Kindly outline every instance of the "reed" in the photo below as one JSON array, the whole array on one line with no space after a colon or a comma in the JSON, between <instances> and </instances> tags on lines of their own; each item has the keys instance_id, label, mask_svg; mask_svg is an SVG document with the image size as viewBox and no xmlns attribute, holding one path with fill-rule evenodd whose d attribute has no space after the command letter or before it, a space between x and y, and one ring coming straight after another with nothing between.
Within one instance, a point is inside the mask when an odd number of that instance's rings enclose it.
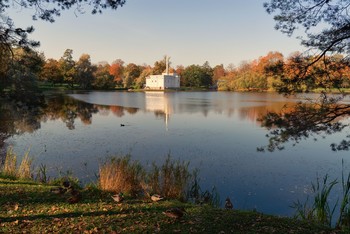
<instances>
[{"instance_id":1,"label":"reed","mask_svg":"<svg viewBox=\"0 0 350 234\"><path fill-rule=\"evenodd\" d=\"M186 200L186 193L189 183L189 179L191 178L191 174L188 168L190 162L186 162L178 160L172 160L169 152L164 163L161 167L157 168L158 170L154 169L153 173L150 174L154 179L158 180L159 193L168 198L175 198L181 200ZM155 176L158 175L158 178Z\"/></svg>"},{"instance_id":2,"label":"reed","mask_svg":"<svg viewBox=\"0 0 350 234\"><path fill-rule=\"evenodd\" d=\"M0 174L4 177L15 179L31 179L33 178L32 169L32 163L33 161L31 157L30 159L29 152L31 150L27 150L23 157L19 167L17 167L17 154L14 152L12 147L9 147L7 150L3 166L0 170Z\"/></svg>"},{"instance_id":3,"label":"reed","mask_svg":"<svg viewBox=\"0 0 350 234\"><path fill-rule=\"evenodd\" d=\"M332 220L334 212L337 206L337 204L336 204L331 208L328 201L330 193L335 185L338 183L336 179L332 181L328 182L329 175L325 175L321 183L318 177L316 183L317 184L312 183L312 189L315 194L313 208L314 217L316 221L327 226L331 227L332 223Z\"/></svg>"},{"instance_id":4,"label":"reed","mask_svg":"<svg viewBox=\"0 0 350 234\"><path fill-rule=\"evenodd\" d=\"M48 183L49 181L49 177L47 175L47 168L45 164L40 164L40 165L37 170L35 180L41 183Z\"/></svg>"},{"instance_id":5,"label":"reed","mask_svg":"<svg viewBox=\"0 0 350 234\"><path fill-rule=\"evenodd\" d=\"M156 193L168 198L173 198L181 200L186 200L186 192L188 189L189 179L191 178L191 174L188 169L189 163L178 160L172 160L169 153L165 161L161 166L157 166L155 162L152 163L151 169L147 171L141 166L139 162L130 160L130 155L119 157L112 157L108 159L100 166L99 173L99 185L102 190L117 192L122 192L133 196L142 193L148 196Z\"/></svg>"},{"instance_id":6,"label":"reed","mask_svg":"<svg viewBox=\"0 0 350 234\"><path fill-rule=\"evenodd\" d=\"M308 205L309 201L309 195L304 203L303 203L299 200L296 201L298 202L294 202L290 207L295 209L296 211L295 215L294 216L295 218L303 220L313 220L313 208Z\"/></svg>"},{"instance_id":7,"label":"reed","mask_svg":"<svg viewBox=\"0 0 350 234\"><path fill-rule=\"evenodd\" d=\"M127 156L117 157L118 156L108 158L99 168L99 184L102 190L114 192L121 192L135 196L140 192L141 188L141 181L144 174L143 169L138 161L130 161L130 155L125 155Z\"/></svg>"},{"instance_id":8,"label":"reed","mask_svg":"<svg viewBox=\"0 0 350 234\"><path fill-rule=\"evenodd\" d=\"M31 179L33 178L32 169L32 165L33 159L29 157L29 149L25 154L17 171L17 177L21 179Z\"/></svg>"},{"instance_id":9,"label":"reed","mask_svg":"<svg viewBox=\"0 0 350 234\"><path fill-rule=\"evenodd\" d=\"M308 196L305 202L301 203L299 200L293 204L292 208L296 209L296 213L295 217L304 220L311 221L325 225L329 227L335 226L338 229L346 230L347 234L350 230L350 173L345 177L344 162L342 159L342 176L341 180L342 192L333 206L331 206L329 202L330 200L329 196L331 194L338 182L337 180L328 181L329 177L327 174L324 176L322 181L317 177L316 183L312 183L313 200L311 204L308 203L310 197ZM334 220L334 214L337 209L339 210L338 216L336 220Z\"/></svg>"},{"instance_id":10,"label":"reed","mask_svg":"<svg viewBox=\"0 0 350 234\"><path fill-rule=\"evenodd\" d=\"M191 175L188 169L189 163L183 162L179 160L172 160L171 156L172 155L168 154L166 160L161 166L157 166L155 162L152 163L151 170L147 172L145 178L142 183L142 187L145 193L148 195L156 193L169 198L173 198L181 200L186 200L186 190L188 186L188 182Z\"/></svg>"},{"instance_id":11,"label":"reed","mask_svg":"<svg viewBox=\"0 0 350 234\"><path fill-rule=\"evenodd\" d=\"M344 227L350 228L350 172L348 175L346 179L345 180L344 171L344 162L342 159L342 192L343 192L341 201L340 206L340 212L336 225L336 227L346 226Z\"/></svg>"},{"instance_id":12,"label":"reed","mask_svg":"<svg viewBox=\"0 0 350 234\"><path fill-rule=\"evenodd\" d=\"M8 177L16 178L17 176L17 155L13 152L13 148L11 147L9 147L6 153L4 164L2 168L1 173L3 176Z\"/></svg>"},{"instance_id":13,"label":"reed","mask_svg":"<svg viewBox=\"0 0 350 234\"><path fill-rule=\"evenodd\" d=\"M156 164L154 161L151 166L151 170L147 173L146 172L146 176L144 179L141 183L141 186L144 192L147 196L151 196L153 194L161 194L162 192L160 184L160 169Z\"/></svg>"},{"instance_id":14,"label":"reed","mask_svg":"<svg viewBox=\"0 0 350 234\"><path fill-rule=\"evenodd\" d=\"M196 204L208 204L214 207L220 207L220 203L221 203L219 194L215 186L214 185L211 191L207 190L203 191L200 185L199 170L195 169L192 174L192 180L191 184L187 193L187 199L188 199Z\"/></svg>"}]
</instances>

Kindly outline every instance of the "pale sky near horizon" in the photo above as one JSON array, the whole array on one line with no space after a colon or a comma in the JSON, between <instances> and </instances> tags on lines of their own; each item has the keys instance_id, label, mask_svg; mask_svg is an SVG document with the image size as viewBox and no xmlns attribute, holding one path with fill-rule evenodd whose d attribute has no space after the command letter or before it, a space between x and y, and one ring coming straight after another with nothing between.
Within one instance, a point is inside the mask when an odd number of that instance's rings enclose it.
<instances>
[{"instance_id":1,"label":"pale sky near horizon","mask_svg":"<svg viewBox=\"0 0 350 234\"><path fill-rule=\"evenodd\" d=\"M29 37L42 43L38 50L45 53L46 58L59 59L67 48L72 49L76 60L84 53L90 54L93 64L103 60L110 63L117 59L121 59L127 63L146 64L152 65L166 55L171 57L172 66L198 64L202 64L207 60L212 67L219 64L226 66L231 63L237 66L243 61L250 61L265 55L270 51L280 51L286 56L293 52L305 50L300 45L300 41L294 37L291 38L274 29L275 23L272 16L267 14L263 6L264 0L221 0L217 1L207 0L127 0L126 4L115 11L107 10L101 15L91 15L88 8L85 14L75 14L73 10L66 11L52 23L31 20L30 10L12 10L9 15L13 18L16 26L34 25L36 31Z\"/></svg>"}]
</instances>

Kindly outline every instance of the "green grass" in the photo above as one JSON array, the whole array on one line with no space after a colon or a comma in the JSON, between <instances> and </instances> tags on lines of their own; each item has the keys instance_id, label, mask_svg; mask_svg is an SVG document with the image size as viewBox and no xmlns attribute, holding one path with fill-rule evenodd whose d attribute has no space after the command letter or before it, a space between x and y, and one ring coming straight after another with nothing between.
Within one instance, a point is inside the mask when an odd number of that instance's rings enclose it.
<instances>
[{"instance_id":1,"label":"green grass","mask_svg":"<svg viewBox=\"0 0 350 234\"><path fill-rule=\"evenodd\" d=\"M146 199L133 199L126 197L125 202L118 204L114 203L109 192L104 192L94 188L86 188L81 190L83 198L78 204L68 204L66 195L57 195L50 192L52 186L26 181L16 181L0 178L0 233L21 233L25 230L28 233L151 233L164 233L291 233L341 233L342 232L289 218L283 218L252 212L233 210L228 210L179 202L175 200L167 200L162 202L154 203ZM184 207L187 213L179 220L172 220L161 213L171 207Z\"/></svg>"}]
</instances>

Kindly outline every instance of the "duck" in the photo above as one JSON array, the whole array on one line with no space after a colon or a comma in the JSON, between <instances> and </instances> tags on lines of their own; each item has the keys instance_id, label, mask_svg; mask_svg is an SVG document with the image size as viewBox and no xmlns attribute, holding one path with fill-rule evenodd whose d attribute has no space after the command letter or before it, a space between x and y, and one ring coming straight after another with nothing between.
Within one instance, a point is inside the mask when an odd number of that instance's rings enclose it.
<instances>
[{"instance_id":1,"label":"duck","mask_svg":"<svg viewBox=\"0 0 350 234\"><path fill-rule=\"evenodd\" d=\"M68 188L66 189L70 189L72 186L69 180L66 180L62 182L63 187Z\"/></svg>"},{"instance_id":2,"label":"duck","mask_svg":"<svg viewBox=\"0 0 350 234\"><path fill-rule=\"evenodd\" d=\"M62 195L63 194L67 191L67 189L62 187L54 187L56 188L51 188L50 191L51 193L56 194Z\"/></svg>"},{"instance_id":3,"label":"duck","mask_svg":"<svg viewBox=\"0 0 350 234\"><path fill-rule=\"evenodd\" d=\"M113 200L117 202L118 203L122 202L124 200L124 196L123 193L119 192L121 193L119 193L115 195L111 196Z\"/></svg>"},{"instance_id":4,"label":"duck","mask_svg":"<svg viewBox=\"0 0 350 234\"><path fill-rule=\"evenodd\" d=\"M70 192L71 194L71 196L67 199L68 203L73 204L78 203L82 198L82 194L80 193L81 192L75 189L73 187Z\"/></svg>"},{"instance_id":5,"label":"duck","mask_svg":"<svg viewBox=\"0 0 350 234\"><path fill-rule=\"evenodd\" d=\"M229 197L227 197L225 201L225 209L233 209L233 205Z\"/></svg>"},{"instance_id":6,"label":"duck","mask_svg":"<svg viewBox=\"0 0 350 234\"><path fill-rule=\"evenodd\" d=\"M126 125L124 124L120 124L121 127L124 127Z\"/></svg>"},{"instance_id":7,"label":"duck","mask_svg":"<svg viewBox=\"0 0 350 234\"><path fill-rule=\"evenodd\" d=\"M151 196L151 200L154 202L157 202L164 199L164 197L162 197L158 194L154 194Z\"/></svg>"},{"instance_id":8,"label":"duck","mask_svg":"<svg viewBox=\"0 0 350 234\"><path fill-rule=\"evenodd\" d=\"M81 198L73 196L71 198L70 196L67 200L69 204L73 204L78 203L81 199Z\"/></svg>"},{"instance_id":9,"label":"duck","mask_svg":"<svg viewBox=\"0 0 350 234\"><path fill-rule=\"evenodd\" d=\"M167 210L163 212L163 214L171 218L177 219L181 219L179 218L183 217L184 213L186 212L184 208L179 208L175 207L177 208L172 208Z\"/></svg>"}]
</instances>

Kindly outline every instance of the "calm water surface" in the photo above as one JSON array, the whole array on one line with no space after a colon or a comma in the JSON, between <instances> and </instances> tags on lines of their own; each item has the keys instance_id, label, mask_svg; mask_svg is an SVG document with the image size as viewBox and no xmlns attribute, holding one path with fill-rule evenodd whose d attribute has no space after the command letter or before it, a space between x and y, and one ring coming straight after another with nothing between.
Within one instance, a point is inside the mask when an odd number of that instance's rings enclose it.
<instances>
[{"instance_id":1,"label":"calm water surface","mask_svg":"<svg viewBox=\"0 0 350 234\"><path fill-rule=\"evenodd\" d=\"M340 134L316 141L311 139L302 142L295 147L287 146L286 150L270 153L258 153L256 148L267 144L266 129L261 128L257 118L268 111L281 109L286 103L301 100L296 98L288 99L276 94L266 93L198 92L89 92L72 94L65 96L52 97L47 112L34 127L24 123L16 123L23 134L14 135L6 140L6 145L13 145L16 152L22 155L29 147L35 159L35 165L46 164L52 176L56 176L60 172L72 171L84 182L95 181L98 165L106 156L131 153L133 159L137 159L144 164L154 161L162 163L169 152L173 158L190 161L190 168L200 168L201 183L203 188L208 189L216 186L223 201L228 195L233 201L235 207L241 209L254 209L266 213L284 215L292 215L293 211L289 206L298 199L304 201L310 190L310 182L327 173L334 178L341 178L341 160L345 160L346 165L350 165L349 152L332 152L329 146L332 142L338 142L346 133Z\"/></svg>"}]
</instances>

